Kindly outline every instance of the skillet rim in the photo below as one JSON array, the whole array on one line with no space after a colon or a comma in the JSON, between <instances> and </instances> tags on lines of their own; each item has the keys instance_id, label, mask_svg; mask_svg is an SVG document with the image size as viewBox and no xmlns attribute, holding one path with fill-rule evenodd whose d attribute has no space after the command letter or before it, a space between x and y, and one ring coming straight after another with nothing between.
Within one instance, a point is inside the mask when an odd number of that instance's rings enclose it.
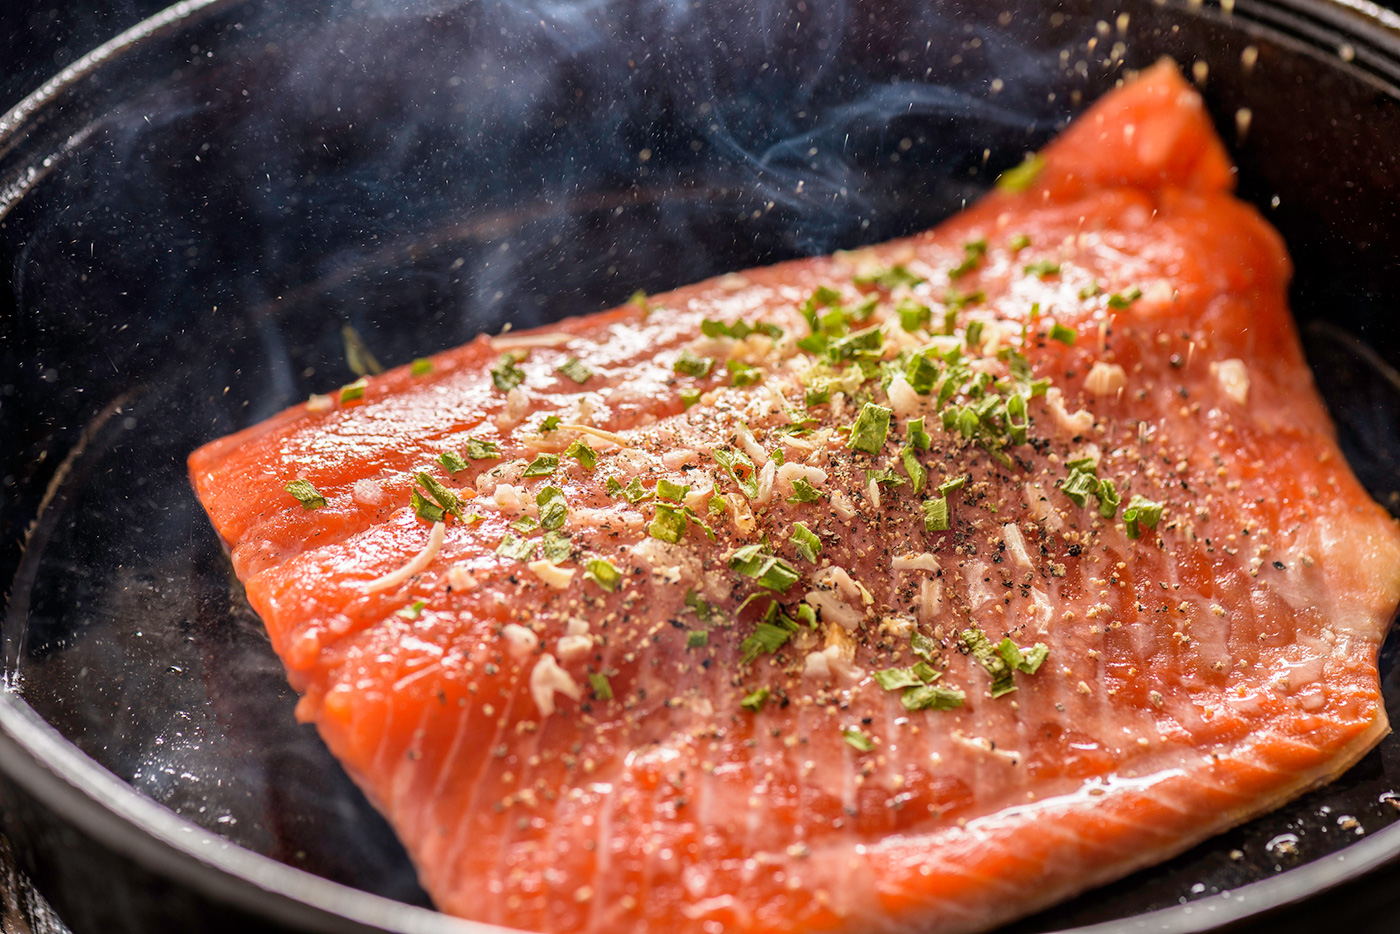
<instances>
[{"instance_id":1,"label":"skillet rim","mask_svg":"<svg viewBox=\"0 0 1400 934\"><path fill-rule=\"evenodd\" d=\"M64 822L163 879L173 880L208 898L298 930L344 934L505 934L509 929L456 918L342 885L247 849L186 820L140 793L68 742L14 691L0 672L0 780L12 782ZM1265 918L1400 863L1400 826L1397 822L1338 851L1266 879L1184 904L1057 932L1063 934L1205 934ZM1317 49L1339 52L1338 40L1358 40L1351 59L1339 59L1338 67L1351 66L1389 85L1385 91L1400 101L1400 13L1366 0L1213 0L1220 10L1197 1L1155 0L1188 7L1195 15L1230 15L1231 9ZM0 161L4 159L65 92L141 46L248 0L182 0L129 28L61 70L0 117ZM48 173L46 167L0 198L0 218Z\"/></svg>"}]
</instances>

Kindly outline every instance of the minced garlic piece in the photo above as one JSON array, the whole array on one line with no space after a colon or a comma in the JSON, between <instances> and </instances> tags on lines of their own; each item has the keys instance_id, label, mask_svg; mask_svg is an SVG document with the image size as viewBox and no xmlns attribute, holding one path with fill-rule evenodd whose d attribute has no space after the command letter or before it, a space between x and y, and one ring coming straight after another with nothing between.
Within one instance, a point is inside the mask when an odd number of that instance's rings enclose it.
<instances>
[{"instance_id":1,"label":"minced garlic piece","mask_svg":"<svg viewBox=\"0 0 1400 934\"><path fill-rule=\"evenodd\" d=\"M528 563L527 567L549 586L559 589L567 588L575 574L575 570L563 568L547 560L536 560Z\"/></svg>"},{"instance_id":2,"label":"minced garlic piece","mask_svg":"<svg viewBox=\"0 0 1400 934\"><path fill-rule=\"evenodd\" d=\"M1237 358L1231 358L1211 365L1211 371L1225 395L1237 404L1244 405L1247 401L1251 383L1247 367L1243 361Z\"/></svg>"},{"instance_id":3,"label":"minced garlic piece","mask_svg":"<svg viewBox=\"0 0 1400 934\"><path fill-rule=\"evenodd\" d=\"M1122 366L1099 361L1095 363L1087 375L1085 382L1085 387L1090 393L1100 396L1112 396L1117 394L1125 387L1127 379L1126 374Z\"/></svg>"}]
</instances>

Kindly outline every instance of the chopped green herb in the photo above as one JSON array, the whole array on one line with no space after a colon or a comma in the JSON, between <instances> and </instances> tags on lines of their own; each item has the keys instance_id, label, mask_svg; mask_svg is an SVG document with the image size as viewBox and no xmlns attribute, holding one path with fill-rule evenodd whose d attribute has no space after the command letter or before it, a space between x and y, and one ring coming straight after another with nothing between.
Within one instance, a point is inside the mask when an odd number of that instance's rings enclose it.
<instances>
[{"instance_id":1,"label":"chopped green herb","mask_svg":"<svg viewBox=\"0 0 1400 934\"><path fill-rule=\"evenodd\" d=\"M995 648L997 652L1009 667L1027 674L1035 674L1048 655L1048 647L1042 643L1037 643L1029 649L1023 649L1017 646L1009 637L1005 637L1001 643Z\"/></svg>"},{"instance_id":2,"label":"chopped green herb","mask_svg":"<svg viewBox=\"0 0 1400 934\"><path fill-rule=\"evenodd\" d=\"M366 388L368 384L366 378L362 377L355 381L342 387L340 391L340 401L342 404L363 399Z\"/></svg>"},{"instance_id":3,"label":"chopped green herb","mask_svg":"<svg viewBox=\"0 0 1400 934\"><path fill-rule=\"evenodd\" d=\"M666 478L662 478L657 482L656 494L659 498L678 503L683 502L690 489L689 485L678 484Z\"/></svg>"},{"instance_id":4,"label":"chopped green herb","mask_svg":"<svg viewBox=\"0 0 1400 934\"><path fill-rule=\"evenodd\" d=\"M593 581L605 590L611 593L616 591L621 582L621 572L605 558L598 557L589 560L585 566L584 579Z\"/></svg>"},{"instance_id":5,"label":"chopped green herb","mask_svg":"<svg viewBox=\"0 0 1400 934\"><path fill-rule=\"evenodd\" d=\"M906 447L901 454L903 466L911 481L913 491L916 495L922 492L927 479L927 471L919 461L915 450L911 447Z\"/></svg>"},{"instance_id":6,"label":"chopped green herb","mask_svg":"<svg viewBox=\"0 0 1400 934\"><path fill-rule=\"evenodd\" d=\"M965 258L956 266L949 270L948 275L950 280L955 280L976 269L980 264L987 250L988 243L983 239L964 244Z\"/></svg>"},{"instance_id":7,"label":"chopped green herb","mask_svg":"<svg viewBox=\"0 0 1400 934\"><path fill-rule=\"evenodd\" d=\"M508 392L522 384L525 379L525 372L517 364L516 358L511 353L501 354L497 366L490 370L494 386L501 392Z\"/></svg>"},{"instance_id":8,"label":"chopped green herb","mask_svg":"<svg viewBox=\"0 0 1400 934\"><path fill-rule=\"evenodd\" d=\"M742 575L756 580L759 585L774 590L785 591L800 579L800 574L794 566L780 557L763 553L761 544L752 544L735 550L729 560L729 567Z\"/></svg>"},{"instance_id":9,"label":"chopped green herb","mask_svg":"<svg viewBox=\"0 0 1400 934\"><path fill-rule=\"evenodd\" d=\"M595 373L576 357L571 357L562 365L557 367L557 371L580 385L586 383Z\"/></svg>"},{"instance_id":10,"label":"chopped green herb","mask_svg":"<svg viewBox=\"0 0 1400 934\"><path fill-rule=\"evenodd\" d=\"M556 415L548 415L541 423L539 430L543 435L558 429L561 419Z\"/></svg>"},{"instance_id":11,"label":"chopped green herb","mask_svg":"<svg viewBox=\"0 0 1400 934\"><path fill-rule=\"evenodd\" d=\"M437 460L450 474L454 474L467 468L467 462L461 455L454 451L449 450L440 454Z\"/></svg>"},{"instance_id":12,"label":"chopped green herb","mask_svg":"<svg viewBox=\"0 0 1400 934\"><path fill-rule=\"evenodd\" d=\"M1016 690L1013 675L1014 670L980 628L973 627L962 631L961 637L964 644L972 655L992 678L990 693L993 699Z\"/></svg>"},{"instance_id":13,"label":"chopped green herb","mask_svg":"<svg viewBox=\"0 0 1400 934\"><path fill-rule=\"evenodd\" d=\"M1061 265L1057 262L1049 260L1043 260L1024 266L1024 272L1028 275L1033 275L1041 279L1057 275L1061 272Z\"/></svg>"},{"instance_id":14,"label":"chopped green herb","mask_svg":"<svg viewBox=\"0 0 1400 934\"><path fill-rule=\"evenodd\" d=\"M917 675L912 667L909 668L892 668L874 671L872 675L876 682L885 690L898 690L908 687L921 686L925 680Z\"/></svg>"},{"instance_id":15,"label":"chopped green herb","mask_svg":"<svg viewBox=\"0 0 1400 934\"><path fill-rule=\"evenodd\" d=\"M415 478L419 484L423 486L440 507L460 519L462 515L461 500L457 494L443 485L437 480L425 472L420 471L415 474Z\"/></svg>"},{"instance_id":16,"label":"chopped green herb","mask_svg":"<svg viewBox=\"0 0 1400 934\"><path fill-rule=\"evenodd\" d=\"M1012 236L1008 241L1008 249L1014 252L1018 252L1030 246L1031 244L1031 238L1027 235L1023 233L1019 233Z\"/></svg>"},{"instance_id":17,"label":"chopped green herb","mask_svg":"<svg viewBox=\"0 0 1400 934\"><path fill-rule=\"evenodd\" d=\"M980 345L985 324L981 321L972 321L967 325L965 335L965 341L968 348L974 348Z\"/></svg>"},{"instance_id":18,"label":"chopped green herb","mask_svg":"<svg viewBox=\"0 0 1400 934\"><path fill-rule=\"evenodd\" d=\"M1132 539L1141 538L1141 528L1145 526L1150 529L1155 529L1159 523L1164 510L1164 505L1135 494L1124 511L1123 515L1128 537Z\"/></svg>"},{"instance_id":19,"label":"chopped green herb","mask_svg":"<svg viewBox=\"0 0 1400 934\"><path fill-rule=\"evenodd\" d=\"M740 702L741 707L756 713L762 709L770 694L770 690L766 687L762 687L746 695Z\"/></svg>"},{"instance_id":20,"label":"chopped green herb","mask_svg":"<svg viewBox=\"0 0 1400 934\"><path fill-rule=\"evenodd\" d=\"M924 515L925 527L928 532L946 531L951 529L948 504L946 497L940 497L924 500L921 505Z\"/></svg>"},{"instance_id":21,"label":"chopped green herb","mask_svg":"<svg viewBox=\"0 0 1400 934\"><path fill-rule=\"evenodd\" d=\"M852 280L858 285L874 285L883 290L891 290L901 285L914 286L926 280L909 271L905 265L898 264L891 267L856 276Z\"/></svg>"},{"instance_id":22,"label":"chopped green herb","mask_svg":"<svg viewBox=\"0 0 1400 934\"><path fill-rule=\"evenodd\" d=\"M1087 300L1101 294L1102 288L1098 280L1096 278L1091 284L1080 289L1078 295L1081 300Z\"/></svg>"},{"instance_id":23,"label":"chopped green herb","mask_svg":"<svg viewBox=\"0 0 1400 934\"><path fill-rule=\"evenodd\" d=\"M939 649L938 643L932 638L915 630L911 635L911 647L913 652L928 662L932 662Z\"/></svg>"},{"instance_id":24,"label":"chopped green herb","mask_svg":"<svg viewBox=\"0 0 1400 934\"><path fill-rule=\"evenodd\" d=\"M684 509L673 506L659 501L656 505L656 514L653 521L649 527L649 534L654 538L674 544L680 542L683 538L687 529L688 520Z\"/></svg>"},{"instance_id":25,"label":"chopped green herb","mask_svg":"<svg viewBox=\"0 0 1400 934\"><path fill-rule=\"evenodd\" d=\"M859 752L864 753L872 751L875 747L873 742L858 728L851 727L842 730L842 737L846 744Z\"/></svg>"},{"instance_id":26,"label":"chopped green herb","mask_svg":"<svg viewBox=\"0 0 1400 934\"><path fill-rule=\"evenodd\" d=\"M312 510L328 506L328 501L309 481L299 478L288 483L284 486L284 490L291 495L307 510Z\"/></svg>"},{"instance_id":27,"label":"chopped green herb","mask_svg":"<svg viewBox=\"0 0 1400 934\"><path fill-rule=\"evenodd\" d=\"M421 616L422 612L426 605L426 601L418 600L408 606L401 608L395 612L395 615L408 620L416 620Z\"/></svg>"},{"instance_id":28,"label":"chopped green herb","mask_svg":"<svg viewBox=\"0 0 1400 934\"><path fill-rule=\"evenodd\" d=\"M1135 302L1142 297L1142 292L1139 288L1134 286L1122 292L1111 294L1107 301L1108 307L1119 310L1128 308Z\"/></svg>"},{"instance_id":29,"label":"chopped green herb","mask_svg":"<svg viewBox=\"0 0 1400 934\"><path fill-rule=\"evenodd\" d=\"M719 611L712 605L699 596L695 590L689 589L684 597L685 605L693 610L701 622L710 623L719 615Z\"/></svg>"},{"instance_id":30,"label":"chopped green herb","mask_svg":"<svg viewBox=\"0 0 1400 934\"><path fill-rule=\"evenodd\" d=\"M547 530L557 530L566 523L568 512L566 500L563 492L560 488L552 486L545 486L536 496L536 502L539 509L539 520L541 527Z\"/></svg>"},{"instance_id":31,"label":"chopped green herb","mask_svg":"<svg viewBox=\"0 0 1400 934\"><path fill-rule=\"evenodd\" d=\"M773 654L787 642L796 628L796 624L786 625L781 621L787 618L779 616L778 621L762 620L757 624L753 633L740 643L742 664L750 664L763 654Z\"/></svg>"},{"instance_id":32,"label":"chopped green herb","mask_svg":"<svg viewBox=\"0 0 1400 934\"><path fill-rule=\"evenodd\" d=\"M634 291L629 298L628 303L637 307L645 314L649 314L652 310L647 294L644 290L639 289Z\"/></svg>"},{"instance_id":33,"label":"chopped green herb","mask_svg":"<svg viewBox=\"0 0 1400 934\"><path fill-rule=\"evenodd\" d=\"M872 470L868 469L864 471L867 487L871 482L884 486L899 486L904 484L904 479L890 469Z\"/></svg>"},{"instance_id":34,"label":"chopped green herb","mask_svg":"<svg viewBox=\"0 0 1400 934\"><path fill-rule=\"evenodd\" d=\"M584 468L591 471L596 468L598 457L596 452L582 439L577 439L565 450L565 455L575 458Z\"/></svg>"},{"instance_id":35,"label":"chopped green herb","mask_svg":"<svg viewBox=\"0 0 1400 934\"><path fill-rule=\"evenodd\" d=\"M691 377L702 378L708 375L715 361L711 358L703 358L694 354L687 348L681 354L673 366L674 371Z\"/></svg>"},{"instance_id":36,"label":"chopped green herb","mask_svg":"<svg viewBox=\"0 0 1400 934\"><path fill-rule=\"evenodd\" d=\"M814 608L805 602L798 604L797 611L797 617L811 629L815 629L818 621L816 612Z\"/></svg>"},{"instance_id":37,"label":"chopped green herb","mask_svg":"<svg viewBox=\"0 0 1400 934\"><path fill-rule=\"evenodd\" d=\"M939 494L946 497L948 493L961 488L965 485L968 479L968 475L961 475L945 481L937 487Z\"/></svg>"},{"instance_id":38,"label":"chopped green herb","mask_svg":"<svg viewBox=\"0 0 1400 934\"><path fill-rule=\"evenodd\" d=\"M1044 157L1036 153L1029 153L1021 164L1002 173L996 183L998 189L1013 193L1020 193L1026 191L1032 186L1044 167L1045 163Z\"/></svg>"},{"instance_id":39,"label":"chopped green herb","mask_svg":"<svg viewBox=\"0 0 1400 934\"><path fill-rule=\"evenodd\" d=\"M411 364L411 374L414 376L422 376L431 373L435 366L430 358L415 358Z\"/></svg>"},{"instance_id":40,"label":"chopped green herb","mask_svg":"<svg viewBox=\"0 0 1400 934\"><path fill-rule=\"evenodd\" d=\"M736 359L731 359L726 362L726 369L731 376L731 384L736 387L750 386L761 382L763 378L763 370Z\"/></svg>"},{"instance_id":41,"label":"chopped green herb","mask_svg":"<svg viewBox=\"0 0 1400 934\"><path fill-rule=\"evenodd\" d=\"M654 492L645 488L641 481L640 477L634 477L626 487L621 491L630 502L635 504L654 497Z\"/></svg>"},{"instance_id":42,"label":"chopped green herb","mask_svg":"<svg viewBox=\"0 0 1400 934\"><path fill-rule=\"evenodd\" d=\"M902 329L909 332L928 328L931 322L931 308L926 305L916 302L911 299L904 299L898 304L896 311L899 316Z\"/></svg>"},{"instance_id":43,"label":"chopped green herb","mask_svg":"<svg viewBox=\"0 0 1400 934\"><path fill-rule=\"evenodd\" d=\"M684 388L679 391L679 395L683 405L684 409L688 409L699 401L702 394L700 390L693 388Z\"/></svg>"},{"instance_id":44,"label":"chopped green herb","mask_svg":"<svg viewBox=\"0 0 1400 934\"><path fill-rule=\"evenodd\" d=\"M793 493L786 501L790 503L806 503L815 502L820 499L820 494L806 478L798 477L792 480Z\"/></svg>"},{"instance_id":45,"label":"chopped green herb","mask_svg":"<svg viewBox=\"0 0 1400 934\"><path fill-rule=\"evenodd\" d=\"M960 689L934 685L922 685L907 689L901 699L903 705L908 711L931 710L948 710L962 707L965 700L965 693Z\"/></svg>"},{"instance_id":46,"label":"chopped green herb","mask_svg":"<svg viewBox=\"0 0 1400 934\"><path fill-rule=\"evenodd\" d=\"M608 496L612 497L618 495L623 492L624 488L620 481L614 476L608 476L605 481L605 490Z\"/></svg>"},{"instance_id":47,"label":"chopped green herb","mask_svg":"<svg viewBox=\"0 0 1400 934\"><path fill-rule=\"evenodd\" d=\"M613 699L614 695L607 677L601 673L590 673L588 678L594 697L599 700L609 700Z\"/></svg>"},{"instance_id":48,"label":"chopped green herb","mask_svg":"<svg viewBox=\"0 0 1400 934\"><path fill-rule=\"evenodd\" d=\"M1077 330L1063 325L1058 322L1053 322L1049 334L1050 339L1056 340L1070 346L1075 344L1077 337Z\"/></svg>"},{"instance_id":49,"label":"chopped green herb","mask_svg":"<svg viewBox=\"0 0 1400 934\"><path fill-rule=\"evenodd\" d=\"M532 559L535 553L536 542L529 539L520 539L508 531L494 552L504 557L520 561L526 561Z\"/></svg>"},{"instance_id":50,"label":"chopped green herb","mask_svg":"<svg viewBox=\"0 0 1400 934\"><path fill-rule=\"evenodd\" d=\"M720 515L724 513L727 507L727 502L724 497L716 495L710 497L707 503L707 508L710 514L715 515Z\"/></svg>"},{"instance_id":51,"label":"chopped green herb","mask_svg":"<svg viewBox=\"0 0 1400 934\"><path fill-rule=\"evenodd\" d=\"M524 470L522 477L526 478L546 476L552 475L558 469L559 458L557 454L541 453Z\"/></svg>"},{"instance_id":52,"label":"chopped green herb","mask_svg":"<svg viewBox=\"0 0 1400 934\"><path fill-rule=\"evenodd\" d=\"M573 549L566 535L560 532L551 530L544 533L541 542L543 557L554 564L559 564L571 558Z\"/></svg>"},{"instance_id":53,"label":"chopped green herb","mask_svg":"<svg viewBox=\"0 0 1400 934\"><path fill-rule=\"evenodd\" d=\"M522 534L527 534L538 528L540 524L537 520L530 516L526 515L518 518L509 524L510 528Z\"/></svg>"},{"instance_id":54,"label":"chopped green herb","mask_svg":"<svg viewBox=\"0 0 1400 934\"><path fill-rule=\"evenodd\" d=\"M892 410L873 403L866 403L852 427L847 447L875 455L880 452L886 440Z\"/></svg>"},{"instance_id":55,"label":"chopped green herb","mask_svg":"<svg viewBox=\"0 0 1400 934\"><path fill-rule=\"evenodd\" d=\"M790 541L795 547L802 558L813 564L817 563L821 552L822 545L820 540L804 523L796 522Z\"/></svg>"},{"instance_id":56,"label":"chopped green herb","mask_svg":"<svg viewBox=\"0 0 1400 934\"><path fill-rule=\"evenodd\" d=\"M497 459L501 457L500 447L494 442L479 440L474 438L468 438L466 443L465 450L466 457L474 460Z\"/></svg>"},{"instance_id":57,"label":"chopped green herb","mask_svg":"<svg viewBox=\"0 0 1400 934\"><path fill-rule=\"evenodd\" d=\"M708 632L700 630L692 630L687 631L686 648L698 648L708 646L709 636Z\"/></svg>"},{"instance_id":58,"label":"chopped green herb","mask_svg":"<svg viewBox=\"0 0 1400 934\"><path fill-rule=\"evenodd\" d=\"M433 522L442 521L445 515L445 511L422 494L416 488L411 492L410 502L418 518Z\"/></svg>"},{"instance_id":59,"label":"chopped green herb","mask_svg":"<svg viewBox=\"0 0 1400 934\"><path fill-rule=\"evenodd\" d=\"M1099 488L1097 492L1098 510L1101 516L1107 519L1114 519L1121 502L1121 497L1112 479L1101 479L1099 483Z\"/></svg>"},{"instance_id":60,"label":"chopped green herb","mask_svg":"<svg viewBox=\"0 0 1400 934\"><path fill-rule=\"evenodd\" d=\"M906 437L909 444L920 450L929 450L931 443L931 437L927 434L924 424L924 416L910 420L906 424Z\"/></svg>"},{"instance_id":61,"label":"chopped green herb","mask_svg":"<svg viewBox=\"0 0 1400 934\"><path fill-rule=\"evenodd\" d=\"M704 335L712 338L724 336L738 340L742 340L754 333L762 333L776 340L784 334L783 329L771 323L763 322L754 325L742 320L737 320L727 326L721 321L713 319L703 319L701 325L701 330Z\"/></svg>"},{"instance_id":62,"label":"chopped green herb","mask_svg":"<svg viewBox=\"0 0 1400 934\"><path fill-rule=\"evenodd\" d=\"M758 490L754 465L751 459L741 451L724 448L716 448L711 451L711 457L722 466L748 499L754 499L758 494ZM741 475L740 468L746 468L746 473Z\"/></svg>"}]
</instances>

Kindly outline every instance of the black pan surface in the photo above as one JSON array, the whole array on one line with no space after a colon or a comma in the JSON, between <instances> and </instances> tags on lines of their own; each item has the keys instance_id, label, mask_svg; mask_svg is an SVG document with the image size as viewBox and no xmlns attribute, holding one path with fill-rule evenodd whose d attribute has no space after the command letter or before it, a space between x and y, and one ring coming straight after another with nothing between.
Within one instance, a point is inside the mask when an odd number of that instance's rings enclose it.
<instances>
[{"instance_id":1,"label":"black pan surface","mask_svg":"<svg viewBox=\"0 0 1400 934\"><path fill-rule=\"evenodd\" d=\"M9 585L0 648L0 820L27 868L77 932L150 931L175 922L203 930L483 931L433 914L397 841L310 731L292 720L293 695L184 477L192 448L350 379L340 329L349 323L389 366L503 326L538 324L737 268L877 241L930 226L971 199L1129 71L1169 54L1194 74L1240 166L1240 189L1284 232L1299 268L1293 298L1318 379L1357 473L1382 503L1400 508L1400 334L1392 296L1400 293L1400 19L1340 2L934 2L500 2L349 0L312 4L191 1L86 61L0 124L0 483L0 575ZM1310 930L1351 917L1357 930L1395 930L1376 909L1400 875L1400 740L1392 737L1337 782L1168 862L1012 927L1022 934L1104 923L1103 931ZM1400 714L1399 640L1381 655L1390 715Z\"/></svg>"}]
</instances>

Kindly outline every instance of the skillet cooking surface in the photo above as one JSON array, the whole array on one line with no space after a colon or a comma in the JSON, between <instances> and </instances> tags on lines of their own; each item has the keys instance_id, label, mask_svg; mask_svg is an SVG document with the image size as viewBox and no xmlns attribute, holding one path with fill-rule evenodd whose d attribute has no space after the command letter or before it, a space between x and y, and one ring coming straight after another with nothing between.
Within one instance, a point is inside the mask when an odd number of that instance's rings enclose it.
<instances>
[{"instance_id":1,"label":"skillet cooking surface","mask_svg":"<svg viewBox=\"0 0 1400 934\"><path fill-rule=\"evenodd\" d=\"M929 226L978 193L1122 74L1169 52L1181 63L1206 62L1205 93L1241 167L1241 190L1285 232L1299 269L1293 300L1318 377L1357 473L1381 502L1400 506L1400 389L1386 363L1400 358L1388 297L1399 283L1387 260L1400 246L1394 179L1400 131L1384 47L1355 42L1348 65L1257 24L1285 8L1239 5L1233 20L1185 5L1126 4L1127 21L1108 20L1083 2L1047 18L1042 4L882 3L877 11L711 3L703 11L620 0L601 6L462 4L334 3L316 19L236 4L146 44L112 75L49 106L47 123L0 143L0 170L8 174L58 139L72 150L11 208L0 241L14 265L0 326L5 483L3 576L13 582L0 643L2 670L32 708L102 767L184 818L238 845L338 882L415 905L428 904L397 841L310 731L292 721L293 694L185 478L184 458L197 445L348 380L340 327L350 323L387 366L512 323L525 327L744 266L872 242ZM1334 853L1400 819L1400 740L1392 736L1338 782L1168 862L1016 926L1018 932L1055 930L1210 898ZM1391 718L1400 718L1399 639L1390 638L1381 660ZM39 515L21 559L14 534ZM1294 34L1325 29L1321 19L1288 23Z\"/></svg>"}]
</instances>

